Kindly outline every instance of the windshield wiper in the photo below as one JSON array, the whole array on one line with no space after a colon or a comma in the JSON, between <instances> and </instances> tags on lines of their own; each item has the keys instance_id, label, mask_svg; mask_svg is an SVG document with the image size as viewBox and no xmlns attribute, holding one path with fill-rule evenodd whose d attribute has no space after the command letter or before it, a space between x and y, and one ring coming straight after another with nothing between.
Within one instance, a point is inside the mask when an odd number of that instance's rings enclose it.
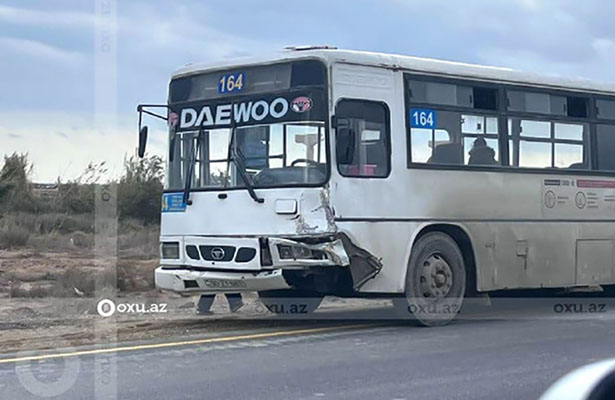
<instances>
[{"instance_id":1,"label":"windshield wiper","mask_svg":"<svg viewBox=\"0 0 615 400\"><path fill-rule=\"evenodd\" d=\"M243 154L240 149L233 146L231 149L231 159L235 164L242 180L243 181L250 196L253 200L260 204L264 203L264 199L257 195L246 171L245 158Z\"/></svg>"},{"instance_id":2,"label":"windshield wiper","mask_svg":"<svg viewBox=\"0 0 615 400\"><path fill-rule=\"evenodd\" d=\"M200 150L202 139L203 130L201 127L198 132L196 145L192 146L189 160L186 160L189 162L188 167L184 189L183 196L183 202L187 205L192 205L192 201L190 198L190 194L192 185L192 181L194 172L194 167L196 163L196 158L197 154Z\"/></svg>"},{"instance_id":3,"label":"windshield wiper","mask_svg":"<svg viewBox=\"0 0 615 400\"><path fill-rule=\"evenodd\" d=\"M228 184L230 161L232 161L236 166L240 176L245 185L250 197L256 202L261 204L264 203L264 199L259 197L254 190L254 188L246 171L245 158L241 150L234 145L236 133L236 127L231 127L231 135L228 146L227 157L229 161L227 168L224 187Z\"/></svg>"}]
</instances>

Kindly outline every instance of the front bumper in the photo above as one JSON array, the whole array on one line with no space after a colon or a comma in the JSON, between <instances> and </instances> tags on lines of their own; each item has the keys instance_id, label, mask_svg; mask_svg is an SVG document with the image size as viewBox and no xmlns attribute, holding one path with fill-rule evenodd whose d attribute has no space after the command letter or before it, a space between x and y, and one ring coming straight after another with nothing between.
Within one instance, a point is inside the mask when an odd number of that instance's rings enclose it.
<instances>
[{"instance_id":1,"label":"front bumper","mask_svg":"<svg viewBox=\"0 0 615 400\"><path fill-rule=\"evenodd\" d=\"M246 292L251 291L259 291L285 289L290 288L283 276L281 269L257 272L231 272L209 271L197 271L185 269L168 269L168 267L160 267L155 270L155 283L157 288L183 294L198 293Z\"/></svg>"}]
</instances>

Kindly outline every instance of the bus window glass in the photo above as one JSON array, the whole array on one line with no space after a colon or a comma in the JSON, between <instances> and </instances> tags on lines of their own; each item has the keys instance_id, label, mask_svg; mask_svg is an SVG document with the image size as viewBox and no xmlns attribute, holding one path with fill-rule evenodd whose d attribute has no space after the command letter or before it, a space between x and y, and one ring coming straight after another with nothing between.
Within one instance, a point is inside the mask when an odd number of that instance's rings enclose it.
<instances>
[{"instance_id":1,"label":"bus window glass","mask_svg":"<svg viewBox=\"0 0 615 400\"><path fill-rule=\"evenodd\" d=\"M324 149L325 143L324 135L320 135L320 127L309 125L289 125L287 128L285 159L285 165L295 165L313 161L320 163L324 160L322 149Z\"/></svg>"},{"instance_id":2,"label":"bus window glass","mask_svg":"<svg viewBox=\"0 0 615 400\"><path fill-rule=\"evenodd\" d=\"M442 111L437 111L437 129L411 128L410 134L411 156L411 162L416 163L470 165L495 166L499 164L498 126L497 117L492 117L480 115L467 115L456 112Z\"/></svg>"},{"instance_id":3,"label":"bus window glass","mask_svg":"<svg viewBox=\"0 0 615 400\"><path fill-rule=\"evenodd\" d=\"M429 129L417 128L411 128L411 158L412 162L419 163L426 163L432 155L432 142L433 130Z\"/></svg>"},{"instance_id":4,"label":"bus window glass","mask_svg":"<svg viewBox=\"0 0 615 400\"><path fill-rule=\"evenodd\" d=\"M463 85L459 85L452 83L432 82L409 80L408 82L410 102L417 103L453 106L486 110L497 110L497 101L498 93L497 89L492 88L476 87Z\"/></svg>"},{"instance_id":5,"label":"bus window glass","mask_svg":"<svg viewBox=\"0 0 615 400\"><path fill-rule=\"evenodd\" d=\"M583 139L584 130L583 125L577 124L571 124L555 123L555 139L561 139L578 140L582 141Z\"/></svg>"},{"instance_id":6,"label":"bus window glass","mask_svg":"<svg viewBox=\"0 0 615 400\"><path fill-rule=\"evenodd\" d=\"M511 117L508 121L509 139L509 162L511 166L531 168L552 168L589 169L589 164L585 149L585 145L589 130L589 125L583 124L558 123L546 121L525 120Z\"/></svg>"},{"instance_id":7,"label":"bus window glass","mask_svg":"<svg viewBox=\"0 0 615 400\"><path fill-rule=\"evenodd\" d=\"M499 155L498 128L497 117L490 117L474 115L462 115L461 117L464 151L464 162L468 165L477 165L490 166L499 165Z\"/></svg>"},{"instance_id":8,"label":"bus window glass","mask_svg":"<svg viewBox=\"0 0 615 400\"><path fill-rule=\"evenodd\" d=\"M457 86L453 84L433 83L429 82L426 86L426 102L431 104L452 105L457 105Z\"/></svg>"},{"instance_id":9,"label":"bus window glass","mask_svg":"<svg viewBox=\"0 0 615 400\"><path fill-rule=\"evenodd\" d=\"M342 162L338 159L338 169L342 176L353 177L387 177L390 171L389 138L389 120L388 110L384 104L375 102L356 100L341 100L337 107L336 114L338 121L343 121L347 134L355 137L351 140L343 144L338 140L337 146L343 146L354 145L354 148L345 148L343 153L350 154L349 160Z\"/></svg>"},{"instance_id":10,"label":"bus window glass","mask_svg":"<svg viewBox=\"0 0 615 400\"><path fill-rule=\"evenodd\" d=\"M598 169L604 171L615 171L615 126L611 125L598 125L597 130L597 147L598 151L597 156L598 160Z\"/></svg>"},{"instance_id":11,"label":"bus window glass","mask_svg":"<svg viewBox=\"0 0 615 400\"><path fill-rule=\"evenodd\" d=\"M555 155L554 166L557 168L569 168L582 169L583 163L583 146L579 145L569 144L556 143L554 151Z\"/></svg>"},{"instance_id":12,"label":"bus window glass","mask_svg":"<svg viewBox=\"0 0 615 400\"><path fill-rule=\"evenodd\" d=\"M519 167L538 168L547 168L551 167L551 143L531 142L521 140L519 147Z\"/></svg>"},{"instance_id":13,"label":"bus window glass","mask_svg":"<svg viewBox=\"0 0 615 400\"><path fill-rule=\"evenodd\" d=\"M521 123L521 128L520 135L524 137L545 138L551 138L551 123L544 121L522 120Z\"/></svg>"},{"instance_id":14,"label":"bus window glass","mask_svg":"<svg viewBox=\"0 0 615 400\"><path fill-rule=\"evenodd\" d=\"M498 119L495 117L487 117L486 120L486 133L489 134L498 134Z\"/></svg>"},{"instance_id":15,"label":"bus window glass","mask_svg":"<svg viewBox=\"0 0 615 400\"><path fill-rule=\"evenodd\" d=\"M467 134L485 134L485 118L481 116L462 115L462 133Z\"/></svg>"},{"instance_id":16,"label":"bus window glass","mask_svg":"<svg viewBox=\"0 0 615 400\"><path fill-rule=\"evenodd\" d=\"M498 159L499 147L498 139L492 139L481 137L476 138L468 137L464 137L465 161L466 165L499 165Z\"/></svg>"},{"instance_id":17,"label":"bus window glass","mask_svg":"<svg viewBox=\"0 0 615 400\"><path fill-rule=\"evenodd\" d=\"M597 110L597 114L598 118L603 119L610 119L615 120L615 101L598 99L596 102Z\"/></svg>"},{"instance_id":18,"label":"bus window glass","mask_svg":"<svg viewBox=\"0 0 615 400\"><path fill-rule=\"evenodd\" d=\"M525 112L542 114L563 115L567 115L567 111L568 99L564 96L557 96L544 93L528 92L511 90L507 92L508 104L508 111Z\"/></svg>"}]
</instances>

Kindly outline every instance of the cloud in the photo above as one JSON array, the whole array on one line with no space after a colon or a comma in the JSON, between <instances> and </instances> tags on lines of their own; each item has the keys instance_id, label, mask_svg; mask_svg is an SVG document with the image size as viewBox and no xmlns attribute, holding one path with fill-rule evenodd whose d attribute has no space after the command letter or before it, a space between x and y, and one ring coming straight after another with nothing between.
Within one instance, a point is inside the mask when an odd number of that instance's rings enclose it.
<instances>
[{"instance_id":1,"label":"cloud","mask_svg":"<svg viewBox=\"0 0 615 400\"><path fill-rule=\"evenodd\" d=\"M1 87L12 96L0 97L0 122L12 124L0 129L0 149L30 152L40 180L53 180L60 172L71 178L81 173L89 161L107 161L120 171L124 154L133 154L136 134L136 104L140 102L165 103L171 73L186 62L207 62L240 56L268 53L291 43L326 43L354 49L379 51L509 67L537 72L615 81L615 26L610 19L615 13L615 3L597 0L465 0L459 3L448 0L354 0L351 17L339 18L348 14L348 3L313 0L307 8L284 0L239 3L226 0L193 1L175 0L172 5L158 0L141 0L118 2L117 19L112 27L117 27L117 80L105 83L117 86L118 126L96 126L91 116L95 106L95 75L94 30L102 22L89 1L86 5L70 0L59 0L52 5L48 2L29 2L27 6L0 6L0 51L5 53L0 65ZM151 150L162 154L165 140L164 127L157 128L149 118Z\"/></svg>"},{"instance_id":2,"label":"cloud","mask_svg":"<svg viewBox=\"0 0 615 400\"><path fill-rule=\"evenodd\" d=\"M603 58L606 61L610 61L610 65L614 65L612 64L615 63L615 39L600 38L594 40L592 44L593 49L595 50L599 57Z\"/></svg>"},{"instance_id":3,"label":"cloud","mask_svg":"<svg viewBox=\"0 0 615 400\"><path fill-rule=\"evenodd\" d=\"M107 178L116 178L122 174L124 157L134 155L137 144L136 122L129 118L121 118L117 126L103 126L95 127L92 119L78 114L63 112L47 112L39 110L25 110L15 113L0 112L0 120L4 122L0 130L0 160L4 153L27 153L34 167L33 179L38 182L53 182L60 176L64 181L75 178L81 175L89 163L105 162L109 168ZM152 120L151 139L148 144L148 154L163 155L166 142L166 136L163 124L155 125ZM25 125L22 121L29 121ZM70 129L75 126L76 130Z\"/></svg>"},{"instance_id":4,"label":"cloud","mask_svg":"<svg viewBox=\"0 0 615 400\"><path fill-rule=\"evenodd\" d=\"M10 24L39 26L43 25L50 26L62 26L73 29L76 27L91 27L95 21L95 17L92 13L69 11L38 10L6 6L0 5L0 19Z\"/></svg>"},{"instance_id":5,"label":"cloud","mask_svg":"<svg viewBox=\"0 0 615 400\"><path fill-rule=\"evenodd\" d=\"M19 54L42 59L62 64L68 66L78 66L82 65L86 58L84 54L59 48L40 41L11 37L0 37L0 47L4 52L9 51Z\"/></svg>"}]
</instances>

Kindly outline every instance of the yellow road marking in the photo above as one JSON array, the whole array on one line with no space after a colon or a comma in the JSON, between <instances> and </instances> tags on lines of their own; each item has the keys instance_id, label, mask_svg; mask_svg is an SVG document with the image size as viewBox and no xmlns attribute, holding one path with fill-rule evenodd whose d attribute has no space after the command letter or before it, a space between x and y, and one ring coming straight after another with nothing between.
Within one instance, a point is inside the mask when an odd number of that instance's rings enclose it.
<instances>
[{"instance_id":1,"label":"yellow road marking","mask_svg":"<svg viewBox=\"0 0 615 400\"><path fill-rule=\"evenodd\" d=\"M38 361L50 359L73 357L88 355L104 354L122 352L153 349L176 347L192 345L217 343L224 342L270 338L293 335L304 334L320 333L339 330L348 330L366 328L375 326L364 324L362 325L351 325L332 327L314 328L286 331L268 332L256 334L209 338L193 340L140 345L110 348L96 349L71 352L21 357L5 359L0 359L0 364L14 363L28 361Z\"/></svg>"}]
</instances>

